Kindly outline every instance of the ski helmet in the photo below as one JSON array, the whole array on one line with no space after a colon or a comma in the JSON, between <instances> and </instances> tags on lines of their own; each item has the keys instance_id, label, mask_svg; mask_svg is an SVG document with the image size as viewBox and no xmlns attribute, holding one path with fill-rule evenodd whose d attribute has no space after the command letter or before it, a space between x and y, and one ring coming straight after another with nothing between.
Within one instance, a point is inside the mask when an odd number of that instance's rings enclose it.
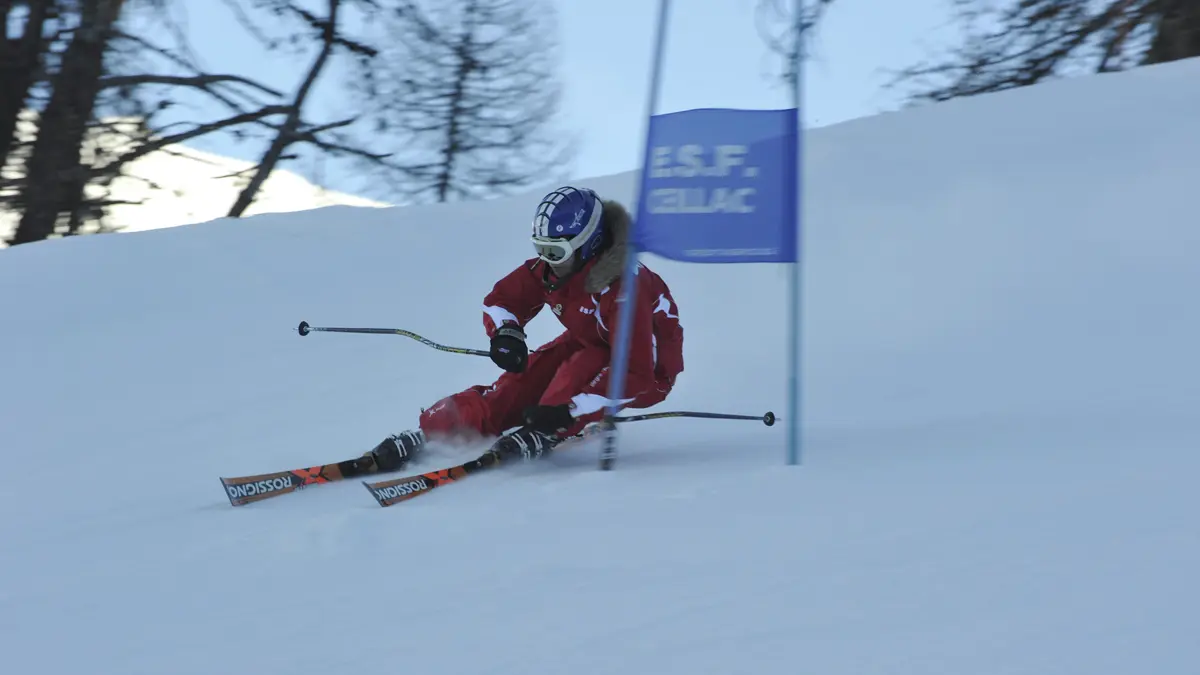
<instances>
[{"instance_id":1,"label":"ski helmet","mask_svg":"<svg viewBox=\"0 0 1200 675\"><path fill-rule=\"evenodd\" d=\"M548 193L539 204L533 222L532 243L539 257L550 265L556 272L569 270L595 257L600 251L605 235L602 219L603 205L598 195L591 189L565 186Z\"/></svg>"}]
</instances>

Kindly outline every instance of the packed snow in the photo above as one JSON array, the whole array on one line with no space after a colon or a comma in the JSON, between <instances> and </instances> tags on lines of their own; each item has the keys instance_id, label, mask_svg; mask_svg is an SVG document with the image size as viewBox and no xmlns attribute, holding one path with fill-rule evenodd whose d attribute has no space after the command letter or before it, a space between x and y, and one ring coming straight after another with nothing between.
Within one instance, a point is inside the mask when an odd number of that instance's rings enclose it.
<instances>
[{"instance_id":1,"label":"packed snow","mask_svg":"<svg viewBox=\"0 0 1200 675\"><path fill-rule=\"evenodd\" d=\"M486 472L385 510L354 480L232 508L217 478L305 466L359 455L388 433L412 427L422 406L500 372L485 358L438 352L406 337L295 333L296 324L401 327L452 345L485 348L479 301L496 279L530 254L528 223L540 192L489 202L387 209L335 207L142 232L52 241L0 250L0 440L8 473L0 492L0 647L9 673L163 674L262 673L718 674L1187 675L1200 665L1199 583L1200 359L1200 229L1195 225L1200 59L1122 73L1082 78L869 118L813 131L806 137L803 464L785 465L786 423L672 419L624 424L616 469L597 471L595 448L584 444L539 463ZM775 265L687 265L646 257L672 286L686 333L686 370L663 409L782 414L786 405L786 269ZM634 199L635 173L580 181L614 198ZM417 468L449 466L479 450L443 448ZM558 334L552 313L533 323L534 344Z\"/></svg>"}]
</instances>

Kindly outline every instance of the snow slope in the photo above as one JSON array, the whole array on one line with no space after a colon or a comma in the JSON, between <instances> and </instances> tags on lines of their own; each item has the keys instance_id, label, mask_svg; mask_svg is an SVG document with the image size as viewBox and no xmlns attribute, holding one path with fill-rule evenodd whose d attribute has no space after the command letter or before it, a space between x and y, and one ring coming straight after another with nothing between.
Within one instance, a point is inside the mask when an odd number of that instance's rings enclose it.
<instances>
[{"instance_id":1,"label":"snow slope","mask_svg":"<svg viewBox=\"0 0 1200 675\"><path fill-rule=\"evenodd\" d=\"M217 477L303 466L359 454L445 393L497 376L487 359L441 353L399 336L296 335L295 324L402 326L447 343L483 347L478 303L495 279L528 254L525 236L536 195L484 203L382 210L341 207L115 236L74 238L0 250L0 441L8 477L0 487L0 646L7 672L108 674L331 673L651 674L1182 675L1196 672L1200 557L1197 406L1200 402L1199 232L1194 224L1200 60L1066 82L846 123L808 136L805 331L806 453L802 467L784 466L785 429L738 421L664 420L626 425L616 471L596 471L594 448L576 448L542 463L484 474L384 510L356 482L326 486L237 509L228 505ZM785 269L773 266L690 266L649 258L673 286L685 325L687 369L667 407L757 413L785 406ZM629 173L587 182L612 196L630 198L634 179ZM557 333L549 312L534 323L535 342ZM471 452L446 450L422 466L448 464Z\"/></svg>"}]
</instances>

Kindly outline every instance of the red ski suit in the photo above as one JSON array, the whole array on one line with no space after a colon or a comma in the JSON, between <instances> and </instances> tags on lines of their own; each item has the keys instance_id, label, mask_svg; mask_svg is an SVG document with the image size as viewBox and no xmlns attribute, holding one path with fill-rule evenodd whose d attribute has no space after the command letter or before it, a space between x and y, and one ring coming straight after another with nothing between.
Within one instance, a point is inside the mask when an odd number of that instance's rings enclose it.
<instances>
[{"instance_id":1,"label":"red ski suit","mask_svg":"<svg viewBox=\"0 0 1200 675\"><path fill-rule=\"evenodd\" d=\"M514 322L523 328L548 305L566 330L555 339L531 352L524 372L504 373L491 386L477 385L442 399L421 414L420 425L427 436L496 436L523 423L522 414L526 406L570 404L575 422L564 434L576 434L587 424L602 418L607 405L612 345L618 333L619 297L629 215L619 203L606 201L604 218L615 243L552 291L544 282L545 262L533 257L498 281L484 299L484 327L489 339L501 323ZM628 368L620 407L647 408L665 400L683 367L682 346L683 334L674 300L663 278L639 264Z\"/></svg>"}]
</instances>

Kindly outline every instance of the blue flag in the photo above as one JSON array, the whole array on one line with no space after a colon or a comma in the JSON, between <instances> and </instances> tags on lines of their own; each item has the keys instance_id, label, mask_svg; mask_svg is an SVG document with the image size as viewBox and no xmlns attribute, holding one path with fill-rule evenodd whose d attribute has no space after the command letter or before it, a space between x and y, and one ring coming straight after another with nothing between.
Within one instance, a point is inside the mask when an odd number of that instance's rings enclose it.
<instances>
[{"instance_id":1,"label":"blue flag","mask_svg":"<svg viewBox=\"0 0 1200 675\"><path fill-rule=\"evenodd\" d=\"M798 120L796 108L776 110L700 109L652 116L648 132L647 164L643 169L635 232L637 249L671 259L703 263L791 263L797 261Z\"/></svg>"},{"instance_id":2,"label":"blue flag","mask_svg":"<svg viewBox=\"0 0 1200 675\"><path fill-rule=\"evenodd\" d=\"M659 0L658 24L652 68L638 206L629 241L630 250L622 277L619 317L608 390L607 416L614 418L624 393L639 254L646 251L673 260L706 263L789 263L791 271L789 299L789 411L788 464L799 463L800 433L800 240L799 203L800 191L799 80L793 90L793 107L779 110L699 109L656 115L670 0ZM616 457L616 436L614 424L608 428L600 455L600 468L610 469ZM802 45L801 25L797 25L797 46ZM796 0L797 17L802 13L803 0Z\"/></svg>"}]
</instances>

